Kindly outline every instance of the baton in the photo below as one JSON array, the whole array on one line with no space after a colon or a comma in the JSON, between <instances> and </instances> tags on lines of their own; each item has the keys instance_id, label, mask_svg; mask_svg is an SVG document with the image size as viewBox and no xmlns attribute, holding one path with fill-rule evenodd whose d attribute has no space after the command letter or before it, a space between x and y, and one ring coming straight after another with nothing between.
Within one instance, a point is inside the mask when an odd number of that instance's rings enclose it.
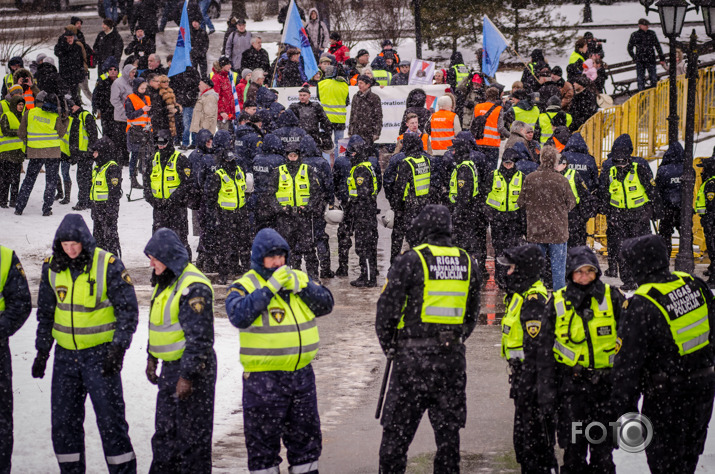
<instances>
[{"instance_id":1,"label":"baton","mask_svg":"<svg viewBox=\"0 0 715 474\"><path fill-rule=\"evenodd\" d=\"M393 357L388 353L387 357L387 361L383 378L380 391L377 408L375 414L375 419L380 419L382 411L385 394L389 378L390 378L391 368Z\"/></svg>"}]
</instances>

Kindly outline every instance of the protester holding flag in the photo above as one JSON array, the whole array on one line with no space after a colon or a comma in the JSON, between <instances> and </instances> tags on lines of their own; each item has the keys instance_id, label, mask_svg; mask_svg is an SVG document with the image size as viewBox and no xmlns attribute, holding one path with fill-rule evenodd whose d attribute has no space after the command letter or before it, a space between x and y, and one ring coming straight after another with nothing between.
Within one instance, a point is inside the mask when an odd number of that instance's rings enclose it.
<instances>
[{"instance_id":1,"label":"protester holding flag","mask_svg":"<svg viewBox=\"0 0 715 474\"><path fill-rule=\"evenodd\" d=\"M205 30L201 28L201 23L200 19L194 18L191 21L191 30L192 46L190 53L191 64L197 69L202 76L208 75L207 60L207 56L209 45L209 40L208 35Z\"/></svg>"}]
</instances>

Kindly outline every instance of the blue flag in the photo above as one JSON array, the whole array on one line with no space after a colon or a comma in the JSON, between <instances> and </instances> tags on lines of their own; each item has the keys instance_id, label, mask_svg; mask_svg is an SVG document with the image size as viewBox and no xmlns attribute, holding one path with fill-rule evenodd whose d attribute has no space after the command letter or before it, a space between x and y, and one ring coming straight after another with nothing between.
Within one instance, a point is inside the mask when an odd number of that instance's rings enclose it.
<instances>
[{"instance_id":1,"label":"blue flag","mask_svg":"<svg viewBox=\"0 0 715 474\"><path fill-rule=\"evenodd\" d=\"M482 73L487 76L494 77L499 65L500 57L503 51L508 48L508 43L502 34L485 14L483 21L483 42Z\"/></svg>"},{"instance_id":2,"label":"blue flag","mask_svg":"<svg viewBox=\"0 0 715 474\"><path fill-rule=\"evenodd\" d=\"M300 49L303 62L305 75L310 79L319 71L307 33L303 26L295 0L291 0L288 10L283 35L282 42L293 47Z\"/></svg>"},{"instance_id":3,"label":"blue flag","mask_svg":"<svg viewBox=\"0 0 715 474\"><path fill-rule=\"evenodd\" d=\"M187 10L188 0L186 0L183 6L178 35L172 62L168 75L170 77L184 72L191 64L190 54L191 50L190 25L188 18L188 14Z\"/></svg>"}]
</instances>

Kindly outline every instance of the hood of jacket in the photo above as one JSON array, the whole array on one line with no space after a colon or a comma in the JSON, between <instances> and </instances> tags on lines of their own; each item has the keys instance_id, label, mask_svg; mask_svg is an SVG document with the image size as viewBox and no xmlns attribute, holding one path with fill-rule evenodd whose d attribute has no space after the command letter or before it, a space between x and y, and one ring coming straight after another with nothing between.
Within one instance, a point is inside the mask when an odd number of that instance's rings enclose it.
<instances>
[{"instance_id":1,"label":"hood of jacket","mask_svg":"<svg viewBox=\"0 0 715 474\"><path fill-rule=\"evenodd\" d=\"M519 161L532 161L531 155L526 145L522 142L517 142L511 149L515 151L518 154L514 157ZM515 159L515 163L517 162Z\"/></svg>"},{"instance_id":2,"label":"hood of jacket","mask_svg":"<svg viewBox=\"0 0 715 474\"><path fill-rule=\"evenodd\" d=\"M147 256L151 255L165 265L175 276L179 276L189 262L188 252L174 231L166 228L159 228L153 235L145 247L144 252Z\"/></svg>"},{"instance_id":3,"label":"hood of jacket","mask_svg":"<svg viewBox=\"0 0 715 474\"><path fill-rule=\"evenodd\" d=\"M554 168L557 163L559 159L559 153L554 147L546 146L542 150L540 154L540 164L538 168L539 171L548 171L557 172Z\"/></svg>"},{"instance_id":4,"label":"hood of jacket","mask_svg":"<svg viewBox=\"0 0 715 474\"><path fill-rule=\"evenodd\" d=\"M573 272L585 265L589 265L595 267L597 271L597 279L601 277L602 273L600 267L597 256L593 250L586 246L580 246L578 247L570 248L567 253L566 266L566 279L570 280Z\"/></svg>"},{"instance_id":5,"label":"hood of jacket","mask_svg":"<svg viewBox=\"0 0 715 474\"><path fill-rule=\"evenodd\" d=\"M451 244L452 225L451 214L447 207L443 205L430 204L424 207L420 213L412 220L409 232L411 242L409 242L412 247L425 243L439 243L449 245Z\"/></svg>"},{"instance_id":6,"label":"hood of jacket","mask_svg":"<svg viewBox=\"0 0 715 474\"><path fill-rule=\"evenodd\" d=\"M132 83L129 76L132 70L136 69L135 65L130 64L126 64L122 69L122 75L121 79L127 84L131 87Z\"/></svg>"},{"instance_id":7,"label":"hood of jacket","mask_svg":"<svg viewBox=\"0 0 715 474\"><path fill-rule=\"evenodd\" d=\"M37 66L37 71L36 76L41 76L47 74L57 74L58 72L57 68L52 64L48 62L43 62Z\"/></svg>"},{"instance_id":8,"label":"hood of jacket","mask_svg":"<svg viewBox=\"0 0 715 474\"><path fill-rule=\"evenodd\" d=\"M348 144L346 148L346 156L350 159L351 166L355 166L360 163L368 159L368 153L369 151L366 143L363 138L358 135L353 135L349 140Z\"/></svg>"},{"instance_id":9,"label":"hood of jacket","mask_svg":"<svg viewBox=\"0 0 715 474\"><path fill-rule=\"evenodd\" d=\"M10 98L9 103L9 108L11 112L16 113L14 114L20 118L21 118L21 116L22 112L17 112L17 106L19 102L25 103L25 99L24 96L20 95L15 95Z\"/></svg>"},{"instance_id":10,"label":"hood of jacket","mask_svg":"<svg viewBox=\"0 0 715 474\"><path fill-rule=\"evenodd\" d=\"M589 154L589 150L587 145L581 134L577 132L572 134L567 143L563 151L564 153L568 152L572 152L584 154Z\"/></svg>"},{"instance_id":11,"label":"hood of jacket","mask_svg":"<svg viewBox=\"0 0 715 474\"><path fill-rule=\"evenodd\" d=\"M538 63L541 62L545 62L545 57L544 59L543 51L540 49L534 49L531 54L531 58L532 62Z\"/></svg>"},{"instance_id":12,"label":"hood of jacket","mask_svg":"<svg viewBox=\"0 0 715 474\"><path fill-rule=\"evenodd\" d=\"M474 141L473 135L468 131L460 131L457 135L452 142L452 147L454 151L455 159L459 162L470 159L470 153L473 149L472 145Z\"/></svg>"},{"instance_id":13,"label":"hood of jacket","mask_svg":"<svg viewBox=\"0 0 715 474\"><path fill-rule=\"evenodd\" d=\"M519 108L525 111L530 111L533 107L533 106L529 99L522 99L514 105L514 107Z\"/></svg>"},{"instance_id":14,"label":"hood of jacket","mask_svg":"<svg viewBox=\"0 0 715 474\"><path fill-rule=\"evenodd\" d=\"M218 130L213 138L213 149L217 151L225 150L229 150L231 148L232 140L233 139L231 133L226 130Z\"/></svg>"},{"instance_id":15,"label":"hood of jacket","mask_svg":"<svg viewBox=\"0 0 715 474\"><path fill-rule=\"evenodd\" d=\"M508 249L503 252L503 257L499 257L497 265L515 265L514 271L506 277L507 292L522 293L529 289L539 278L541 270L545 263L545 258L543 253L539 247L535 244L526 244L521 246Z\"/></svg>"},{"instance_id":16,"label":"hood of jacket","mask_svg":"<svg viewBox=\"0 0 715 474\"><path fill-rule=\"evenodd\" d=\"M109 56L103 61L102 66L102 73L106 73L107 72L109 68L114 67L118 69L119 69L119 65L117 59L113 56Z\"/></svg>"},{"instance_id":17,"label":"hood of jacket","mask_svg":"<svg viewBox=\"0 0 715 474\"><path fill-rule=\"evenodd\" d=\"M263 154L271 154L284 155L284 149L282 140L277 136L269 132L264 138L263 143L261 149Z\"/></svg>"},{"instance_id":18,"label":"hood of jacket","mask_svg":"<svg viewBox=\"0 0 715 474\"><path fill-rule=\"evenodd\" d=\"M602 273L595 252L587 246L582 246L568 249L566 264L566 281L567 285L564 294L576 309L580 311L590 307L592 298L596 298L597 301L602 301L605 294L605 285L600 279ZM585 285L577 283L572 278L573 272L586 265L596 268L596 278L591 282Z\"/></svg>"},{"instance_id":19,"label":"hood of jacket","mask_svg":"<svg viewBox=\"0 0 715 474\"><path fill-rule=\"evenodd\" d=\"M460 64L464 64L464 62L463 57L461 53L457 51L454 51L451 56L450 59L450 68L456 65Z\"/></svg>"},{"instance_id":20,"label":"hood of jacket","mask_svg":"<svg viewBox=\"0 0 715 474\"><path fill-rule=\"evenodd\" d=\"M410 91L407 97L406 102L406 108L415 107L420 108L424 108L426 104L426 94L424 90L420 88L417 88Z\"/></svg>"},{"instance_id":21,"label":"hood of jacket","mask_svg":"<svg viewBox=\"0 0 715 474\"><path fill-rule=\"evenodd\" d=\"M98 155L95 161L98 166L102 166L115 158L114 153L115 148L114 144L110 138L105 136L95 142L91 147L91 151L97 151Z\"/></svg>"},{"instance_id":22,"label":"hood of jacket","mask_svg":"<svg viewBox=\"0 0 715 474\"><path fill-rule=\"evenodd\" d=\"M614 156L631 157L634 149L631 138L628 134L623 134L616 138L613 144L611 151L608 155L608 158L613 158Z\"/></svg>"},{"instance_id":23,"label":"hood of jacket","mask_svg":"<svg viewBox=\"0 0 715 474\"><path fill-rule=\"evenodd\" d=\"M322 155L318 148L316 143L314 139L310 136L306 136L301 140L299 152L301 157L321 157Z\"/></svg>"},{"instance_id":24,"label":"hood of jacket","mask_svg":"<svg viewBox=\"0 0 715 474\"><path fill-rule=\"evenodd\" d=\"M32 73L27 69L22 68L18 68L13 74L13 79L15 84L19 83L19 79L22 78L28 78L33 79Z\"/></svg>"},{"instance_id":25,"label":"hood of jacket","mask_svg":"<svg viewBox=\"0 0 715 474\"><path fill-rule=\"evenodd\" d=\"M132 89L133 93L140 96L143 95L149 95L149 90L150 86L147 86L147 89L146 89L144 94L140 94L138 90L141 84L145 82L146 82L144 78L136 78L132 83Z\"/></svg>"},{"instance_id":26,"label":"hood of jacket","mask_svg":"<svg viewBox=\"0 0 715 474\"><path fill-rule=\"evenodd\" d=\"M80 267L91 263L96 246L96 242L85 221L82 215L73 213L65 215L55 234L52 247L53 257L51 268L56 271L63 271L72 263L77 263ZM62 247L61 243L70 241L82 243L82 251L78 257L73 260L66 254Z\"/></svg>"},{"instance_id":27,"label":"hood of jacket","mask_svg":"<svg viewBox=\"0 0 715 474\"><path fill-rule=\"evenodd\" d=\"M625 240L622 245L620 256L629 264L632 275L636 283L640 285L651 275L656 274L668 273L669 269L669 257L665 242L660 236L651 234Z\"/></svg>"},{"instance_id":28,"label":"hood of jacket","mask_svg":"<svg viewBox=\"0 0 715 474\"><path fill-rule=\"evenodd\" d=\"M403 147L402 152L407 156L412 156L417 157L422 155L424 149L422 141L420 135L416 133L410 132L405 132L403 136Z\"/></svg>"},{"instance_id":29,"label":"hood of jacket","mask_svg":"<svg viewBox=\"0 0 715 474\"><path fill-rule=\"evenodd\" d=\"M299 120L291 110L287 110L279 116L276 122L277 128L286 127L299 127Z\"/></svg>"},{"instance_id":30,"label":"hood of jacket","mask_svg":"<svg viewBox=\"0 0 715 474\"><path fill-rule=\"evenodd\" d=\"M271 228L264 228L257 233L253 242L251 252L251 268L260 274L266 280L270 277L274 270L265 268L263 264L263 259L272 252L279 250L285 251L286 255L286 263L290 258L290 248L287 242L278 232Z\"/></svg>"},{"instance_id":31,"label":"hood of jacket","mask_svg":"<svg viewBox=\"0 0 715 474\"><path fill-rule=\"evenodd\" d=\"M679 142L673 142L669 147L665 153L661 162L661 166L669 164L683 164L685 159L684 154L684 150L682 146Z\"/></svg>"},{"instance_id":32,"label":"hood of jacket","mask_svg":"<svg viewBox=\"0 0 715 474\"><path fill-rule=\"evenodd\" d=\"M197 134L196 141L197 148L201 150L204 153L211 153L210 149L206 147L207 142L213 138L213 134L209 130L205 129L201 129Z\"/></svg>"},{"instance_id":33,"label":"hood of jacket","mask_svg":"<svg viewBox=\"0 0 715 474\"><path fill-rule=\"evenodd\" d=\"M309 12L308 13L307 20L312 23L317 23L321 21L319 11L315 8L310 8ZM311 19L312 13L315 12L316 14L316 19L314 20Z\"/></svg>"},{"instance_id":34,"label":"hood of jacket","mask_svg":"<svg viewBox=\"0 0 715 474\"><path fill-rule=\"evenodd\" d=\"M266 109L270 108L271 104L277 100L277 95L267 87L261 87L257 90L256 97L256 102L258 107Z\"/></svg>"}]
</instances>

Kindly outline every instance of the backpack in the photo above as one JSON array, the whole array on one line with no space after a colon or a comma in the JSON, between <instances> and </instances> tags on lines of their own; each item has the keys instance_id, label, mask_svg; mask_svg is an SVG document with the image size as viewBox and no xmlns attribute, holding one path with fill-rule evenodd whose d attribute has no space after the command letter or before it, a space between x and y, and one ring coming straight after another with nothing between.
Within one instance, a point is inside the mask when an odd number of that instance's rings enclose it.
<instances>
[{"instance_id":1,"label":"backpack","mask_svg":"<svg viewBox=\"0 0 715 474\"><path fill-rule=\"evenodd\" d=\"M476 140L484 139L484 131L488 117L489 117L498 104L493 104L491 108L483 115L474 118L471 123L470 130L474 136Z\"/></svg>"}]
</instances>

